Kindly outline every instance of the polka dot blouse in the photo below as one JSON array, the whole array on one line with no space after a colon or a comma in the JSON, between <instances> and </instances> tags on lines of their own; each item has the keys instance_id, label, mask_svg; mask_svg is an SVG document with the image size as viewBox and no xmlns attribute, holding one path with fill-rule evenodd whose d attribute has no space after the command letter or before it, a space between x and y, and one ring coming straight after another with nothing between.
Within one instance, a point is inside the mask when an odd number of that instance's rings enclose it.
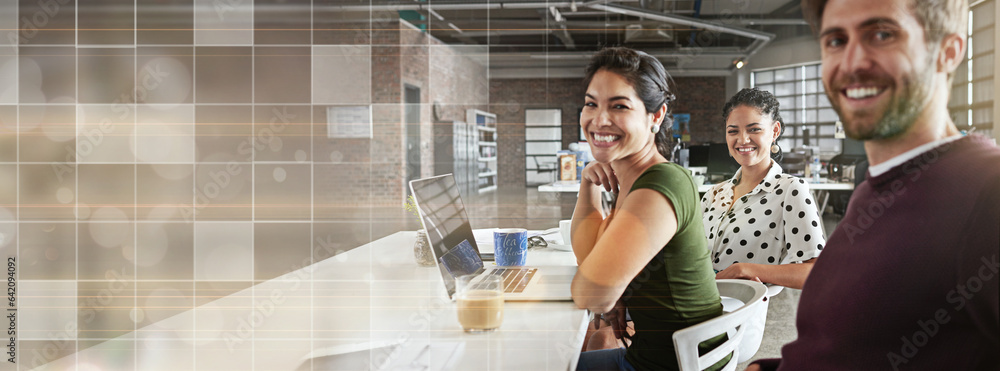
<instances>
[{"instance_id":1,"label":"polka dot blouse","mask_svg":"<svg viewBox=\"0 0 1000 371\"><path fill-rule=\"evenodd\" d=\"M811 195L808 184L802 179L783 173L781 167L772 160L772 166L763 180L751 191L734 202L734 187L741 174L741 170L730 180L713 186L702 198L704 225L714 269L720 271L737 262L764 264L784 264L801 262L817 257L824 246L825 239L817 206Z\"/></svg>"}]
</instances>

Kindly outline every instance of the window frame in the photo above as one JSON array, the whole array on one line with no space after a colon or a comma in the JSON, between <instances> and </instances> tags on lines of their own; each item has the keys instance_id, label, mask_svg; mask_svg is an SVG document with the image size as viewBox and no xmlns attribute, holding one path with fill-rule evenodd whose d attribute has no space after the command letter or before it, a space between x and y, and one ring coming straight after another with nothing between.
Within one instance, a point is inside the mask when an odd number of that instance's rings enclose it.
<instances>
[{"instance_id":1,"label":"window frame","mask_svg":"<svg viewBox=\"0 0 1000 371\"><path fill-rule=\"evenodd\" d=\"M836 135L838 118L826 95L821 78L821 61L808 62L750 70L750 86L771 92L780 102L779 108L785 129L778 141L779 146L788 149L804 146L805 129L809 130L810 146L819 147L821 152L829 152L840 153L843 142ZM784 79L778 79L779 73L785 75Z\"/></svg>"},{"instance_id":2,"label":"window frame","mask_svg":"<svg viewBox=\"0 0 1000 371\"><path fill-rule=\"evenodd\" d=\"M963 62L956 71L951 87L951 94L948 105L949 112L958 129L966 132L972 131L991 137L994 130L995 105L996 93L993 88L996 75L995 65L997 53L996 40L996 0L982 0L970 5L968 25L966 54ZM977 25L977 19L989 19L986 21ZM987 45L986 49L976 45ZM977 44L976 39L985 41Z\"/></svg>"}]
</instances>

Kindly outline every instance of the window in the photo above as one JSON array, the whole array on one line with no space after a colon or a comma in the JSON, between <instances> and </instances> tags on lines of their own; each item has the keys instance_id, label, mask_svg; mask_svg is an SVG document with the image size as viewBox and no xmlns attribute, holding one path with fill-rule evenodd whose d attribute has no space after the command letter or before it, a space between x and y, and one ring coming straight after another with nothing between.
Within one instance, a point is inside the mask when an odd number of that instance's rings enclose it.
<instances>
[{"instance_id":1,"label":"window","mask_svg":"<svg viewBox=\"0 0 1000 371\"><path fill-rule=\"evenodd\" d=\"M952 118L959 130L973 130L988 137L992 136L993 127L995 56L995 0L985 0L971 4L970 9L968 35L967 58L955 73L949 104L949 110Z\"/></svg>"},{"instance_id":2,"label":"window","mask_svg":"<svg viewBox=\"0 0 1000 371\"><path fill-rule=\"evenodd\" d=\"M780 102L780 110L785 126L784 133L778 142L781 147L787 149L804 146L819 146L822 152L841 152L841 140L834 138L838 116L831 106L825 94L820 76L820 62L808 64L782 67L770 69L756 70L751 73L751 85L774 94Z\"/></svg>"}]
</instances>

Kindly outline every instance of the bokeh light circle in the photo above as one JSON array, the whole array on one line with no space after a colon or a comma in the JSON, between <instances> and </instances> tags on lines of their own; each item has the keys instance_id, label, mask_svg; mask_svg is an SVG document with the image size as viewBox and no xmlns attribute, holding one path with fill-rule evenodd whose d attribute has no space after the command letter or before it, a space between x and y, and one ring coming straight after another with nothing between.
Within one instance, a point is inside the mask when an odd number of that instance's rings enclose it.
<instances>
[{"instance_id":1,"label":"bokeh light circle","mask_svg":"<svg viewBox=\"0 0 1000 371\"><path fill-rule=\"evenodd\" d=\"M287 177L287 173L285 169L282 167L276 167L273 171L273 177L277 182L281 183L285 181Z\"/></svg>"}]
</instances>

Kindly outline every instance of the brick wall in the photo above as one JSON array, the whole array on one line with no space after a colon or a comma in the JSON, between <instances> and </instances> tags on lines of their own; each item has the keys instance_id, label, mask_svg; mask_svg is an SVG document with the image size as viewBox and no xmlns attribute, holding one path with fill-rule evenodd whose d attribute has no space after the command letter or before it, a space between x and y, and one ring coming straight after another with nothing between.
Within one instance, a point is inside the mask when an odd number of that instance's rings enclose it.
<instances>
[{"instance_id":1,"label":"brick wall","mask_svg":"<svg viewBox=\"0 0 1000 371\"><path fill-rule=\"evenodd\" d=\"M499 181L501 187L523 187L526 182L525 173L524 139L525 127L524 121L525 109L550 109L557 108L562 111L562 143L564 148L579 138L579 110L582 106L585 89L581 78L566 78L562 79L499 79L490 81L490 107L498 116L498 151L500 164ZM692 142L699 143L724 140L724 126L719 113L726 100L724 77L710 78L679 77L674 79L674 89L678 99L672 110L676 113L690 113Z\"/></svg>"},{"instance_id":2,"label":"brick wall","mask_svg":"<svg viewBox=\"0 0 1000 371\"><path fill-rule=\"evenodd\" d=\"M456 48L443 45L439 41L432 39L430 44L428 89L429 95L427 102L428 108L436 102L439 108L436 115L432 113L430 119L426 121L435 125L451 125L452 121L466 121L466 111L473 108L487 111L488 95L487 68L481 63L475 60L479 52L479 47ZM451 146L452 138L434 137L433 133L428 137L433 146ZM440 174L444 171L435 171L435 174Z\"/></svg>"},{"instance_id":3,"label":"brick wall","mask_svg":"<svg viewBox=\"0 0 1000 371\"><path fill-rule=\"evenodd\" d=\"M400 206L405 197L407 166L420 165L420 177L434 175L434 148L439 138L434 138L433 127L434 123L455 120L465 120L465 110L469 108L485 109L488 95L485 66L474 60L473 50L458 50L444 45L408 24L397 19L391 26L385 26L373 34L372 57L372 70L373 136L372 140L354 139L332 139L324 148L335 147L343 162L370 162L371 167L364 170L366 175L345 185L336 173L317 174L317 178L327 179L332 184L338 184L336 199L317 200L318 203L329 202L344 206L346 211L357 213L360 205L369 205L376 214L378 209L391 210ZM413 159L406 159L406 128L404 124L404 91L406 84L420 89L420 157ZM442 103L441 120L435 120L431 104L436 101ZM317 109L315 113L316 122L325 123L325 111ZM394 33L384 29L396 29Z\"/></svg>"},{"instance_id":4,"label":"brick wall","mask_svg":"<svg viewBox=\"0 0 1000 371\"><path fill-rule=\"evenodd\" d=\"M405 23L401 23L400 30L400 39L401 77L402 83L420 89L420 103L426 103L429 98L427 79L429 75L429 44L432 39L418 29L412 27ZM406 167L420 167L419 177L426 177L434 174L433 161L433 146L428 145L427 138L432 137L430 121L430 106L426 104L420 104L420 157L415 159L406 158Z\"/></svg>"},{"instance_id":5,"label":"brick wall","mask_svg":"<svg viewBox=\"0 0 1000 371\"><path fill-rule=\"evenodd\" d=\"M578 110L582 105L582 99L585 90L581 79L571 78L567 79L499 79L490 81L490 99L491 111L497 113L498 129L499 187L522 187L526 184L524 139L525 131L525 109L561 109L563 129L563 149L578 138Z\"/></svg>"},{"instance_id":6,"label":"brick wall","mask_svg":"<svg viewBox=\"0 0 1000 371\"><path fill-rule=\"evenodd\" d=\"M724 142L725 138L725 126L721 116L721 110L729 96L725 92L725 77L680 77L675 79L675 93L678 98L676 105L672 111L676 113L691 113L690 127L691 135L691 141L695 143Z\"/></svg>"}]
</instances>

